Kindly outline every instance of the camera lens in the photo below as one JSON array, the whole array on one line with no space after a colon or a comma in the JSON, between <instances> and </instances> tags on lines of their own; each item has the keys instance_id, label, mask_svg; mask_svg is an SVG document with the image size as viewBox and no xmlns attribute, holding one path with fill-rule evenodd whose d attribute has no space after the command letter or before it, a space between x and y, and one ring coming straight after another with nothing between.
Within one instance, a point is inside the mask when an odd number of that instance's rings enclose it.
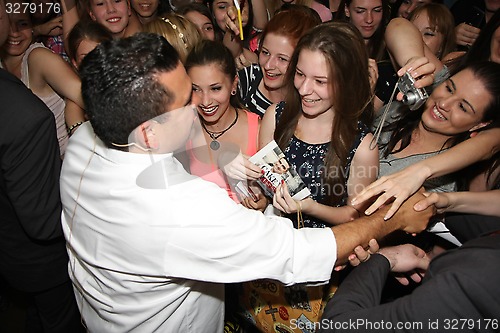
<instances>
[{"instance_id":1,"label":"camera lens","mask_svg":"<svg viewBox=\"0 0 500 333\"><path fill-rule=\"evenodd\" d=\"M405 105L411 105L417 102L417 97L413 92L409 91L403 96L403 100L402 100Z\"/></svg>"}]
</instances>

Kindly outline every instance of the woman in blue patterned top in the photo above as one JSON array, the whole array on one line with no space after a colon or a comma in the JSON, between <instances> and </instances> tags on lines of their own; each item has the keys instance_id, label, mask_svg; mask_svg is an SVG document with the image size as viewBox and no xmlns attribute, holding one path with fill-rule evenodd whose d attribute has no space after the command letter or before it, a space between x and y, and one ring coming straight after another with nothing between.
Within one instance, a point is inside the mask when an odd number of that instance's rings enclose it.
<instances>
[{"instance_id":1,"label":"woman in blue patterned top","mask_svg":"<svg viewBox=\"0 0 500 333\"><path fill-rule=\"evenodd\" d=\"M297 171L311 191L311 196L296 203L290 196L285 186L278 188L273 201L276 208L287 214L296 213L299 208L304 214L304 227L323 227L327 225L343 223L359 217L361 208L350 206L350 200L366 186L376 179L378 170L378 149L369 149L372 136L365 125L371 123L373 111L368 73L368 55L362 38L359 32L347 23L331 22L316 27L301 38L293 54L285 80L287 92L285 100L268 108L262 121L259 142L261 147L274 139L282 149L290 163Z\"/></svg>"}]
</instances>

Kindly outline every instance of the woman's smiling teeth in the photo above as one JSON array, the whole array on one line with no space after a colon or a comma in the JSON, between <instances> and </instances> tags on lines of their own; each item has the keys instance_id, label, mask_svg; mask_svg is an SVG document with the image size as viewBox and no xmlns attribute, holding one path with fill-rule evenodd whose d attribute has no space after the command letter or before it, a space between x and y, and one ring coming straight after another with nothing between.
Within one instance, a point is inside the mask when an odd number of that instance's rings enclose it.
<instances>
[{"instance_id":1,"label":"woman's smiling teeth","mask_svg":"<svg viewBox=\"0 0 500 333\"><path fill-rule=\"evenodd\" d=\"M302 100L307 103L315 103L321 100L322 99L312 99L304 98L303 96Z\"/></svg>"},{"instance_id":2,"label":"woman's smiling teeth","mask_svg":"<svg viewBox=\"0 0 500 333\"><path fill-rule=\"evenodd\" d=\"M432 110L433 113L436 118L443 120L447 120L447 118L440 112L438 110L436 106L434 106L434 108Z\"/></svg>"},{"instance_id":3,"label":"woman's smiling teeth","mask_svg":"<svg viewBox=\"0 0 500 333\"><path fill-rule=\"evenodd\" d=\"M199 106L199 107L204 114L213 114L217 111L218 107L218 105L216 106L209 107L205 107Z\"/></svg>"},{"instance_id":4,"label":"woman's smiling teeth","mask_svg":"<svg viewBox=\"0 0 500 333\"><path fill-rule=\"evenodd\" d=\"M277 74L266 72L266 76L271 77L276 77L281 75L279 74Z\"/></svg>"}]
</instances>

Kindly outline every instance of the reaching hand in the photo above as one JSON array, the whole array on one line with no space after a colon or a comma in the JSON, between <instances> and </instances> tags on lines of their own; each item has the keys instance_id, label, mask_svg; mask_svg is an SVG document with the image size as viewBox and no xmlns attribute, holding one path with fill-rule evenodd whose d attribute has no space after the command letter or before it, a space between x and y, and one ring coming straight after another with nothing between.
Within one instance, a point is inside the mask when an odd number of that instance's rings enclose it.
<instances>
[{"instance_id":1,"label":"reaching hand","mask_svg":"<svg viewBox=\"0 0 500 333\"><path fill-rule=\"evenodd\" d=\"M466 23L462 23L455 27L455 31L456 41L457 45L467 46L470 47L476 40L481 30L477 28Z\"/></svg>"},{"instance_id":2,"label":"reaching hand","mask_svg":"<svg viewBox=\"0 0 500 333\"><path fill-rule=\"evenodd\" d=\"M444 193L438 193L435 192L431 193L423 193L426 197L426 198L418 202L413 206L416 211L421 211L433 205L434 205L437 210L437 213L440 214L445 212L453 206L453 203L448 193L442 192Z\"/></svg>"},{"instance_id":3,"label":"reaching hand","mask_svg":"<svg viewBox=\"0 0 500 333\"><path fill-rule=\"evenodd\" d=\"M227 163L226 164L222 155L219 159L219 165L222 166L221 169L227 176L233 179L242 180L255 180L259 178L262 174L262 170L258 166L253 163L249 161L248 156L243 154L239 153L236 157Z\"/></svg>"},{"instance_id":4,"label":"reaching hand","mask_svg":"<svg viewBox=\"0 0 500 333\"><path fill-rule=\"evenodd\" d=\"M264 211L266 208L268 204L268 199L261 193L256 193L256 195L258 199L259 200L255 201L250 197L246 197L241 199L241 204L247 208L255 210Z\"/></svg>"},{"instance_id":5,"label":"reaching hand","mask_svg":"<svg viewBox=\"0 0 500 333\"><path fill-rule=\"evenodd\" d=\"M435 213L434 207L430 207L422 211L418 212L413 208L416 203L426 197L422 194L424 191L423 187L418 192L409 197L403 204L393 217L390 218L398 224L398 229L402 230L408 233L418 233L426 229L429 220Z\"/></svg>"},{"instance_id":6,"label":"reaching hand","mask_svg":"<svg viewBox=\"0 0 500 333\"><path fill-rule=\"evenodd\" d=\"M375 239L371 239L368 244L368 248L365 249L363 246L359 245L354 249L354 253L353 253L348 257L349 263L353 266L357 266L363 262L365 262L369 260L372 254L378 253L379 249L379 245L378 243Z\"/></svg>"},{"instance_id":7,"label":"reaching hand","mask_svg":"<svg viewBox=\"0 0 500 333\"><path fill-rule=\"evenodd\" d=\"M411 244L406 244L397 246L382 248L378 253L382 255L388 259L392 272L397 273L406 273L407 276L401 275L397 275L396 277L401 284L406 285L409 283L408 276L415 282L421 282L422 277L428 268L430 262L429 258L423 250Z\"/></svg>"},{"instance_id":8,"label":"reaching hand","mask_svg":"<svg viewBox=\"0 0 500 333\"><path fill-rule=\"evenodd\" d=\"M413 194L419 190L426 179L425 170L417 165L413 165L391 175L381 177L367 187L358 195L352 200L352 204L361 204L371 198L380 195L377 199L365 212L365 214L369 215L394 198L394 201L384 218L388 219L392 217L403 203L407 199Z\"/></svg>"}]
</instances>

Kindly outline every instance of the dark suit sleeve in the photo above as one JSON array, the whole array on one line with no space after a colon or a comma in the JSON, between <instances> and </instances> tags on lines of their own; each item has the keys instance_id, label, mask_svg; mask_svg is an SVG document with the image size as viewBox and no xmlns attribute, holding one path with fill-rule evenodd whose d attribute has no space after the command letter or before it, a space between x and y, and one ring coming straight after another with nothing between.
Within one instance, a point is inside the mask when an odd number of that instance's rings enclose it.
<instances>
[{"instance_id":1,"label":"dark suit sleeve","mask_svg":"<svg viewBox=\"0 0 500 333\"><path fill-rule=\"evenodd\" d=\"M461 326L463 332L494 332L491 323L489 329L485 329L486 322L484 318L499 318L493 314L499 309L499 303L496 299L498 291L494 291L494 283L485 284L477 281L472 275L479 273L472 268L472 274L464 274L461 270L443 269L436 276L432 277L432 271L427 273L426 280L423 284L416 288L412 294L385 304L379 304L382 288L389 269L388 261L380 255L374 255L371 259L351 272L327 306L324 313L319 332L458 332L451 325L455 322ZM463 319L473 320L476 329L479 321L483 326L480 330L463 327ZM437 328L429 327L434 324L438 324Z\"/></svg>"},{"instance_id":2,"label":"dark suit sleeve","mask_svg":"<svg viewBox=\"0 0 500 333\"><path fill-rule=\"evenodd\" d=\"M12 135L10 142L2 158L4 177L6 192L23 229L28 236L35 240L51 240L62 236L60 221L61 207L59 191L59 177L61 163L53 115L43 108L37 115L30 119L26 119L21 128L11 131Z\"/></svg>"}]
</instances>

